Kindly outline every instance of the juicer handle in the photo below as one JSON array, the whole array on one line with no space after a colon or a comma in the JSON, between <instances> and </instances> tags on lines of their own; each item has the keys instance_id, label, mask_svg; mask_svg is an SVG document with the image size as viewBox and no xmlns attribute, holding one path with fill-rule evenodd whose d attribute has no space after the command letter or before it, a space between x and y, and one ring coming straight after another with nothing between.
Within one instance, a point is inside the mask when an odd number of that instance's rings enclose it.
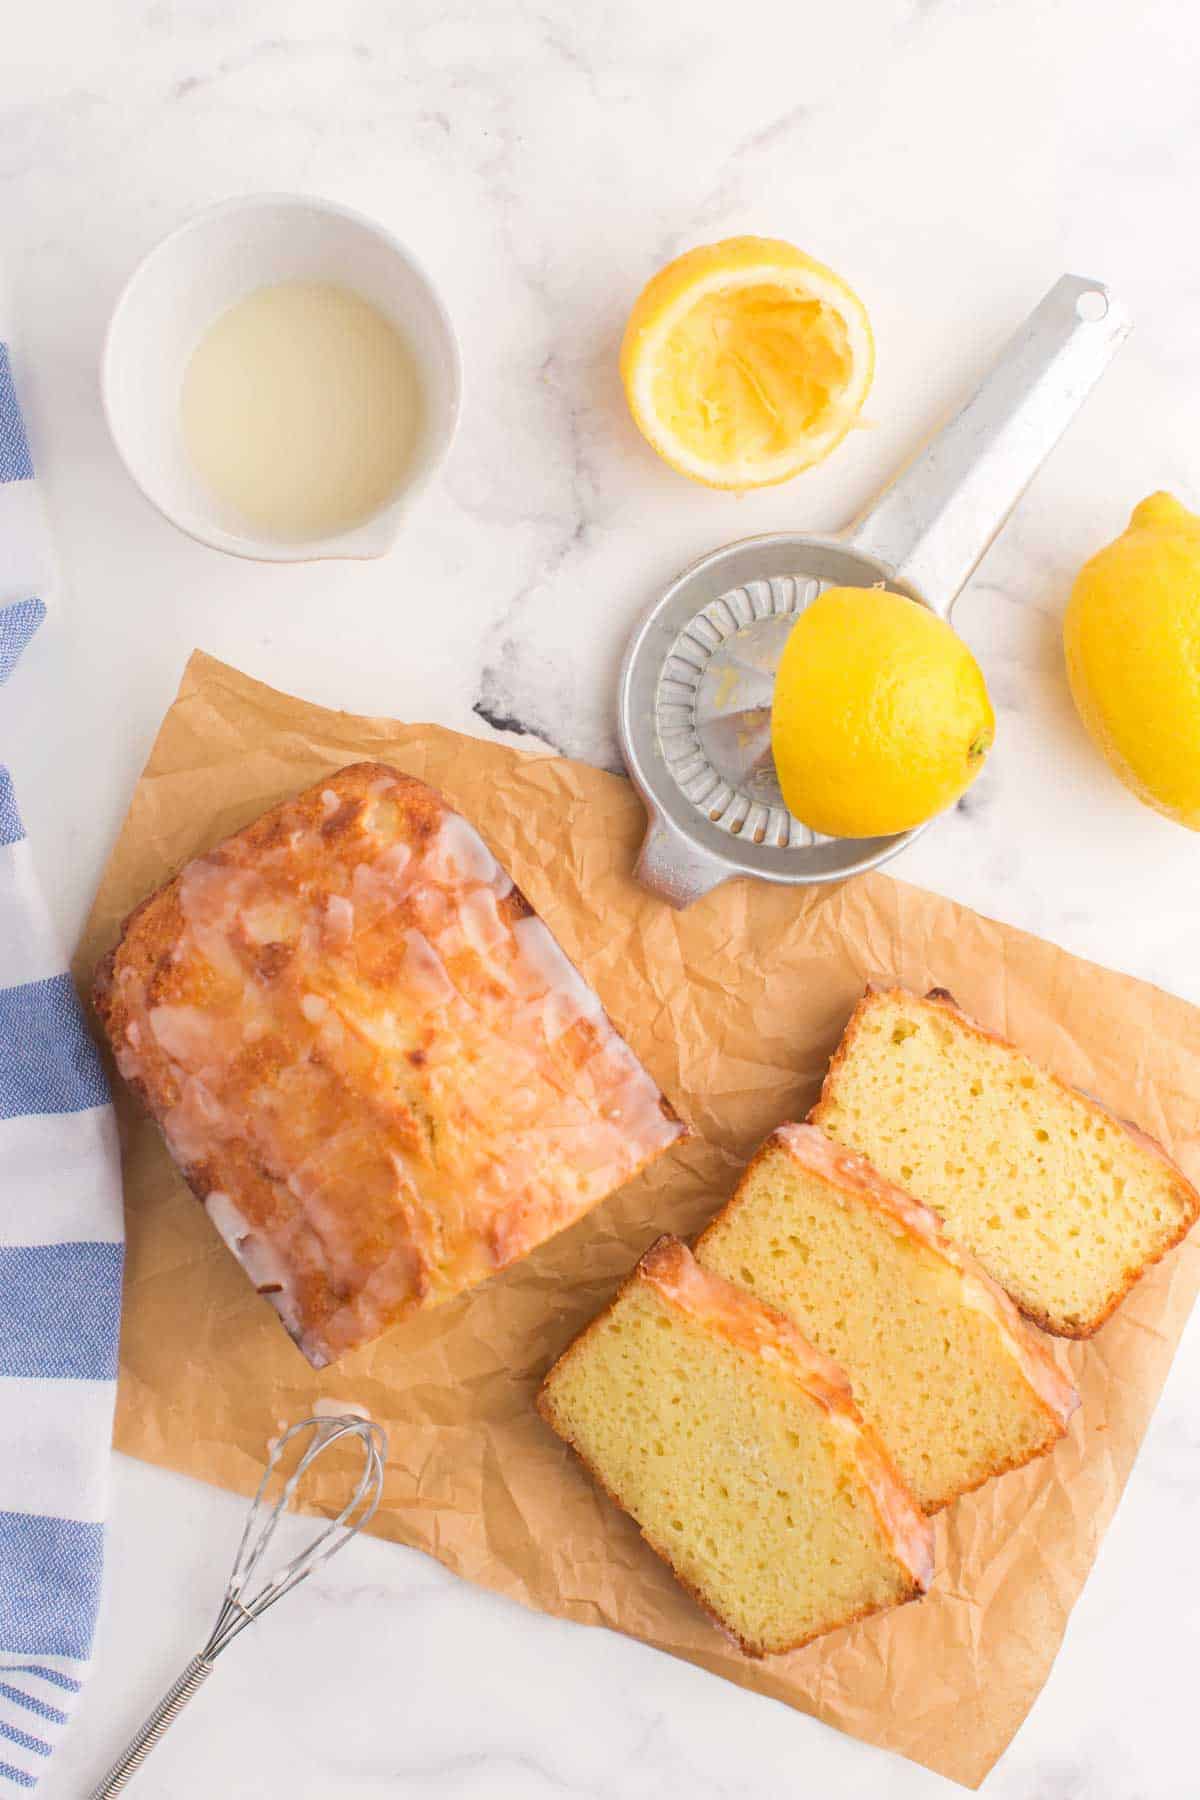
<instances>
[{"instance_id":1,"label":"juicer handle","mask_svg":"<svg viewBox=\"0 0 1200 1800\"><path fill-rule=\"evenodd\" d=\"M910 588L944 618L1041 464L1133 326L1128 312L1103 284L1066 274L1058 281L1010 341L999 360L972 398L849 530L848 544L883 564L898 583Z\"/></svg>"}]
</instances>

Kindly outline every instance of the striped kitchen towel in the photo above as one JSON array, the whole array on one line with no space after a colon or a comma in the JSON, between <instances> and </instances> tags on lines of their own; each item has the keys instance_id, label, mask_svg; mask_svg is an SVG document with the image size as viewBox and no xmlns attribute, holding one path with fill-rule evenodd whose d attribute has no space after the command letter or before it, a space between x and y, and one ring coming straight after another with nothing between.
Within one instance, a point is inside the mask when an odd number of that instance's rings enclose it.
<instances>
[{"instance_id":1,"label":"striped kitchen towel","mask_svg":"<svg viewBox=\"0 0 1200 1800\"><path fill-rule=\"evenodd\" d=\"M36 1786L86 1675L99 1597L121 1294L122 1214L116 1136L106 1083L37 885L9 774L0 766L0 1797L27 1793ZM22 420L15 401L7 352L0 343L0 683L6 680L46 614L43 599L52 571Z\"/></svg>"}]
</instances>

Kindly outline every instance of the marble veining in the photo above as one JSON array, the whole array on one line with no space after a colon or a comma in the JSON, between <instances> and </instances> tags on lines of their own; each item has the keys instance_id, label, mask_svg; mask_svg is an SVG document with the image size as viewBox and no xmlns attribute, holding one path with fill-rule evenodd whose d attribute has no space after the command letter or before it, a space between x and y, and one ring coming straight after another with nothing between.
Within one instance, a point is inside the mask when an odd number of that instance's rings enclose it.
<instances>
[{"instance_id":1,"label":"marble veining","mask_svg":"<svg viewBox=\"0 0 1200 1800\"><path fill-rule=\"evenodd\" d=\"M993 0L845 0L838 6L781 8L775 0L574 6L527 0L259 0L252 15L205 0L51 1L6 18L0 140L0 329L15 340L23 396L64 573L51 618L3 699L0 739L65 937L74 937L158 722L195 643L282 688L361 712L425 718L616 767L615 672L633 620L681 569L721 542L771 529L837 530L856 515L975 383L1016 323L1064 269L1108 280L1132 308L1136 332L1013 516L954 613L991 682L999 733L986 773L956 810L895 862L893 872L1200 1002L1195 838L1144 810L1109 777L1074 717L1059 652L1059 622L1075 569L1160 485L1200 504L1194 406L1200 385L1200 256L1190 224L1200 179L1200 42L1188 0L1048 0L1022 9ZM528 1614L391 1545L360 1542L238 1643L135 1790L179 1800L363 1800L394 1793L434 1800L773 1800L802 1792L826 1800L950 1800L949 1784L629 1641ZM410 243L442 288L463 340L467 405L453 459L388 558L373 564L260 569L194 546L150 511L118 467L99 412L95 366L108 311L134 261L189 211L234 192L271 188L322 192L376 215ZM741 499L690 485L654 459L627 417L615 364L627 308L647 275L682 247L740 231L786 235L844 272L864 296L877 334L878 368L864 423L825 465L793 483ZM984 1791L988 1800L1194 1800L1193 1677L1199 1640L1200 1328L1192 1325L1048 1687ZM76 1800L207 1631L242 1518L231 1497L119 1458L97 1673L41 1793Z\"/></svg>"}]
</instances>

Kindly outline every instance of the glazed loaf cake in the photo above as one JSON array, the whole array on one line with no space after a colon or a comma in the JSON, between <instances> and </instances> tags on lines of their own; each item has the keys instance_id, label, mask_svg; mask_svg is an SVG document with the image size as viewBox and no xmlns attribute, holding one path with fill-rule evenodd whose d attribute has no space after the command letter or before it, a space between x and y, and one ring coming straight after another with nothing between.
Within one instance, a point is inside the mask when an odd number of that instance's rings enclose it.
<instances>
[{"instance_id":1,"label":"glazed loaf cake","mask_svg":"<svg viewBox=\"0 0 1200 1800\"><path fill-rule=\"evenodd\" d=\"M551 1369L538 1399L541 1412L705 1608L751 1656L788 1650L842 1624L919 1595L932 1579L932 1532L873 1432L858 1414L842 1371L809 1345L786 1317L698 1265L681 1241L667 1237L649 1249L609 1307L589 1326Z\"/></svg>"},{"instance_id":2,"label":"glazed loaf cake","mask_svg":"<svg viewBox=\"0 0 1200 1800\"><path fill-rule=\"evenodd\" d=\"M134 913L96 979L95 1002L120 1070L162 1128L170 1152L219 1232L316 1367L374 1338L417 1309L437 1304L506 1267L586 1212L678 1139L685 1129L579 975L472 826L424 784L381 764L346 767L192 862Z\"/></svg>"},{"instance_id":3,"label":"glazed loaf cake","mask_svg":"<svg viewBox=\"0 0 1200 1800\"><path fill-rule=\"evenodd\" d=\"M890 1184L865 1162L808 1125L788 1124L774 1132L754 1158L730 1201L695 1245L697 1261L788 1314L808 1340L844 1368L862 1413L886 1444L911 1492L926 1512L933 1512L995 1475L1017 1467L1050 1448L1064 1432L1079 1396L1005 1294L946 1237L930 1209Z\"/></svg>"},{"instance_id":4,"label":"glazed loaf cake","mask_svg":"<svg viewBox=\"0 0 1200 1800\"><path fill-rule=\"evenodd\" d=\"M869 989L850 1020L810 1120L934 1208L953 1237L963 1244L1027 1314L1053 1334L1087 1337L1101 1325L1148 1266L1183 1238L1200 1212L1200 1196L1155 1141L1047 1071L966 1015L943 989L922 998L899 989Z\"/></svg>"}]
</instances>

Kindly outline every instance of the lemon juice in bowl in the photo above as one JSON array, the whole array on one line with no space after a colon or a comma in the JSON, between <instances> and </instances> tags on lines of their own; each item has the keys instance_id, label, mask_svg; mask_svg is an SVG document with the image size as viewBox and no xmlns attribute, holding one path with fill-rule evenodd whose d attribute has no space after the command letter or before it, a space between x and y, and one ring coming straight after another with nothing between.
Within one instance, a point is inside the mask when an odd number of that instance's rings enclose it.
<instances>
[{"instance_id":1,"label":"lemon juice in bowl","mask_svg":"<svg viewBox=\"0 0 1200 1800\"><path fill-rule=\"evenodd\" d=\"M260 287L228 308L206 330L186 366L181 395L181 429L189 459L209 490L254 529L281 539L312 539L348 530L374 515L400 491L411 465L421 425L422 399L416 361L404 337L379 310L354 291L331 282L289 281Z\"/></svg>"}]
</instances>

